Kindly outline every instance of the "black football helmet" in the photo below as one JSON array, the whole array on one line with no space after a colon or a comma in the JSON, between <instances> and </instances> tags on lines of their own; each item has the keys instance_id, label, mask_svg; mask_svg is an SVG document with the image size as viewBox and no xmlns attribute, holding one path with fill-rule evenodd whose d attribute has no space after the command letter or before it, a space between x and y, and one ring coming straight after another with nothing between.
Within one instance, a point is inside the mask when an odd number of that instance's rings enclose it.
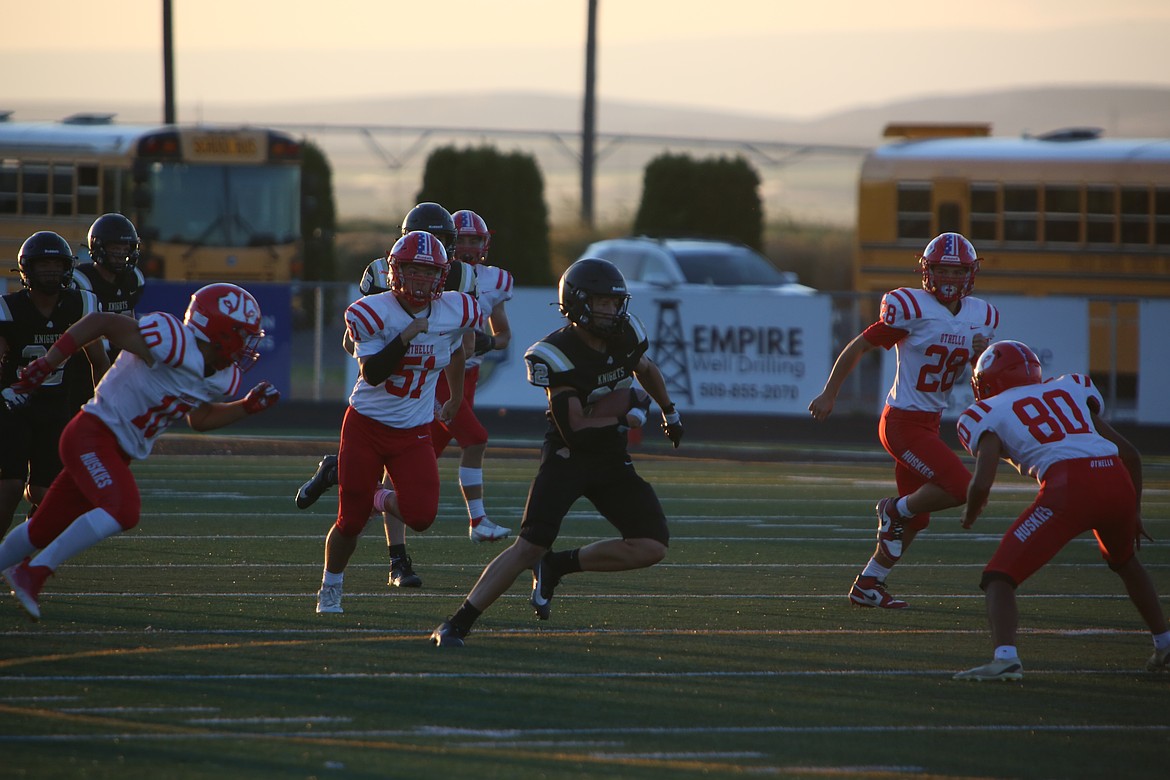
<instances>
[{"instance_id":1,"label":"black football helmet","mask_svg":"<svg viewBox=\"0 0 1170 780\"><path fill-rule=\"evenodd\" d=\"M94 263L118 274L136 266L140 258L140 240L136 228L128 218L118 213L108 213L101 216L91 225L87 240L88 248ZM110 246L121 245L129 248L124 252L111 254Z\"/></svg>"},{"instance_id":2,"label":"black football helmet","mask_svg":"<svg viewBox=\"0 0 1170 780\"><path fill-rule=\"evenodd\" d=\"M22 284L26 288L48 293L57 292L71 287L76 260L69 243L60 235L51 231L39 231L26 239L19 250L18 261L18 269ZM38 273L35 267L36 261L49 259L64 261L64 270L58 274Z\"/></svg>"},{"instance_id":3,"label":"black football helmet","mask_svg":"<svg viewBox=\"0 0 1170 780\"><path fill-rule=\"evenodd\" d=\"M563 274L559 283L559 302L561 313L574 323L598 335L608 335L619 331L628 319L629 295L624 277L618 268L609 261L598 258L582 258L573 263ZM592 299L595 295L619 298L620 303L613 316L604 318L594 316Z\"/></svg>"},{"instance_id":4,"label":"black football helmet","mask_svg":"<svg viewBox=\"0 0 1170 780\"><path fill-rule=\"evenodd\" d=\"M424 202L418 204L408 212L401 225L401 235L404 236L413 231L425 231L436 237L443 245L449 257L453 257L455 250L456 228L452 215L438 203L430 202Z\"/></svg>"}]
</instances>

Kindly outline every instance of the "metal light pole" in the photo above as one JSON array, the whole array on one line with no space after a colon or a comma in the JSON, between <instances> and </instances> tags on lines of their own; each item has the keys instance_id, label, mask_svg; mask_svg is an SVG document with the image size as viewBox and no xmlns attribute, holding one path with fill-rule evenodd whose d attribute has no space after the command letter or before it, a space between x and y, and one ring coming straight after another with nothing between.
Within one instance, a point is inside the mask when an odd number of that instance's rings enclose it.
<instances>
[{"instance_id":1,"label":"metal light pole","mask_svg":"<svg viewBox=\"0 0 1170 780\"><path fill-rule=\"evenodd\" d=\"M175 124L176 118L174 87L174 69L173 65L172 4L171 0L162 0L163 45L164 109L164 123L169 124Z\"/></svg>"},{"instance_id":2,"label":"metal light pole","mask_svg":"<svg viewBox=\"0 0 1170 780\"><path fill-rule=\"evenodd\" d=\"M594 221L595 108L596 58L596 24L598 0L588 0L588 11L582 139L581 166L581 220L587 227L593 227Z\"/></svg>"}]
</instances>

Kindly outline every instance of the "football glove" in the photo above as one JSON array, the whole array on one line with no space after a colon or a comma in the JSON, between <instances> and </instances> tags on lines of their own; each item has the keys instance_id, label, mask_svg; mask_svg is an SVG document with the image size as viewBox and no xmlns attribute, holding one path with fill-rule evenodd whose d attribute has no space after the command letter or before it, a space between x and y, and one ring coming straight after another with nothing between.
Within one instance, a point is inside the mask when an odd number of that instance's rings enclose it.
<instances>
[{"instance_id":1,"label":"football glove","mask_svg":"<svg viewBox=\"0 0 1170 780\"><path fill-rule=\"evenodd\" d=\"M249 415L257 414L275 405L281 396L278 389L266 381L262 381L249 391L243 400L244 411Z\"/></svg>"},{"instance_id":2,"label":"football glove","mask_svg":"<svg viewBox=\"0 0 1170 780\"><path fill-rule=\"evenodd\" d=\"M495 340L494 336L477 330L474 333L475 342L473 352L474 356L481 356L495 349Z\"/></svg>"},{"instance_id":3,"label":"football glove","mask_svg":"<svg viewBox=\"0 0 1170 780\"><path fill-rule=\"evenodd\" d=\"M19 379L11 386L14 392L24 394L29 393L36 389L55 371L56 367L51 365L44 356L37 358L19 370Z\"/></svg>"},{"instance_id":4,"label":"football glove","mask_svg":"<svg viewBox=\"0 0 1170 780\"><path fill-rule=\"evenodd\" d=\"M668 410L663 410L663 423L662 425L665 436L670 439L676 449L679 447L683 436L683 427L679 413L672 404Z\"/></svg>"},{"instance_id":5,"label":"football glove","mask_svg":"<svg viewBox=\"0 0 1170 780\"><path fill-rule=\"evenodd\" d=\"M30 397L26 394L16 392L11 386L0 391L4 405L10 410L14 410L27 404Z\"/></svg>"}]
</instances>

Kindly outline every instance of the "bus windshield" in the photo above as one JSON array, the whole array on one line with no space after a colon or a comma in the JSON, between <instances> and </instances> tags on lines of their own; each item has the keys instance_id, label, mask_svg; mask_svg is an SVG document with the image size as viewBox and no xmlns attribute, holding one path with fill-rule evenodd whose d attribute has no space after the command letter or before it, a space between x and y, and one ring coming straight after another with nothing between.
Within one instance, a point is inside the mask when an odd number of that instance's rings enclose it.
<instances>
[{"instance_id":1,"label":"bus windshield","mask_svg":"<svg viewBox=\"0 0 1170 780\"><path fill-rule=\"evenodd\" d=\"M147 185L151 194L151 207L145 212L139 226L140 232L162 242L218 247L255 247L292 242L299 239L299 166L265 166L199 165L154 163L150 168Z\"/></svg>"}]
</instances>

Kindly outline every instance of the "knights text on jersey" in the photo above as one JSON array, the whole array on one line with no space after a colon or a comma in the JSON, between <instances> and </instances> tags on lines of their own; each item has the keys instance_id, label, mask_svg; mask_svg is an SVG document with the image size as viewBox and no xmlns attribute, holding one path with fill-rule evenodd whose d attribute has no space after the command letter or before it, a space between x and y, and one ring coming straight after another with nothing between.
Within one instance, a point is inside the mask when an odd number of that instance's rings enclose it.
<instances>
[{"instance_id":1,"label":"knights text on jersey","mask_svg":"<svg viewBox=\"0 0 1170 780\"><path fill-rule=\"evenodd\" d=\"M863 336L877 346L897 349L897 374L886 400L888 406L909 411L941 412L945 410L950 393L956 382L963 383L968 380L970 363L974 359L973 338L980 335L991 341L999 322L999 313L995 307L979 298L964 297L958 314L953 314L930 293L920 289L900 288L883 295L879 321L867 328Z\"/></svg>"},{"instance_id":2,"label":"knights text on jersey","mask_svg":"<svg viewBox=\"0 0 1170 780\"><path fill-rule=\"evenodd\" d=\"M155 360L153 367L131 352L123 350L97 387L94 397L81 410L100 418L116 437L121 448L132 458L142 459L148 456L156 438L177 420L202 404L220 401L239 393L242 372L234 365L204 377L204 359L196 344L196 336L180 319L168 313L155 312L145 315L139 322L139 329Z\"/></svg>"},{"instance_id":3,"label":"knights text on jersey","mask_svg":"<svg viewBox=\"0 0 1170 780\"><path fill-rule=\"evenodd\" d=\"M1117 446L1097 433L1092 418L1092 407L1099 414L1104 407L1101 395L1087 375L1069 374L1041 383L1010 388L986 400L977 401L961 414L957 424L960 441L970 454L975 454L981 435L994 432L1003 444L1004 453L1020 473L1042 480L1048 468L1059 461L1086 458L1107 458L1118 454Z\"/></svg>"},{"instance_id":4,"label":"knights text on jersey","mask_svg":"<svg viewBox=\"0 0 1170 780\"><path fill-rule=\"evenodd\" d=\"M604 352L599 352L590 347L574 331L576 326L567 326L555 331L530 347L525 354L529 383L542 388L570 387L574 391L584 407L612 391L628 389L633 384L635 368L649 347L647 332L638 318L631 314L628 322L614 338L610 339ZM567 446L551 416L547 414L549 421L546 439L558 447ZM625 439L614 427L615 441L624 451Z\"/></svg>"},{"instance_id":5,"label":"knights text on jersey","mask_svg":"<svg viewBox=\"0 0 1170 780\"><path fill-rule=\"evenodd\" d=\"M135 316L135 308L143 293L145 278L141 271L136 267L127 268L124 272L116 275L113 281L107 281L93 263L78 266L73 278L75 287L91 292L97 296L102 311Z\"/></svg>"},{"instance_id":6,"label":"knights text on jersey","mask_svg":"<svg viewBox=\"0 0 1170 780\"><path fill-rule=\"evenodd\" d=\"M428 331L415 337L398 367L384 384L372 387L359 375L348 402L359 412L390 427L405 429L430 423L434 418L435 393L439 373L450 363L451 352L460 347L464 331L482 326L478 304L472 296L458 292L445 292L417 316L428 319ZM354 344L354 358L362 358L377 354L403 331L413 318L391 293L363 297L351 304L345 315L347 330Z\"/></svg>"},{"instance_id":7,"label":"knights text on jersey","mask_svg":"<svg viewBox=\"0 0 1170 780\"><path fill-rule=\"evenodd\" d=\"M56 306L49 317L45 317L32 301L27 289L8 294L0 298L0 335L7 343L7 352L0 360L0 386L7 387L16 381L19 369L45 354L57 339L73 324L85 315L99 310L99 303L93 293L68 288L60 293ZM65 362L43 384L33 396L37 401L68 403ZM79 354L70 359L86 360L84 355Z\"/></svg>"}]
</instances>

